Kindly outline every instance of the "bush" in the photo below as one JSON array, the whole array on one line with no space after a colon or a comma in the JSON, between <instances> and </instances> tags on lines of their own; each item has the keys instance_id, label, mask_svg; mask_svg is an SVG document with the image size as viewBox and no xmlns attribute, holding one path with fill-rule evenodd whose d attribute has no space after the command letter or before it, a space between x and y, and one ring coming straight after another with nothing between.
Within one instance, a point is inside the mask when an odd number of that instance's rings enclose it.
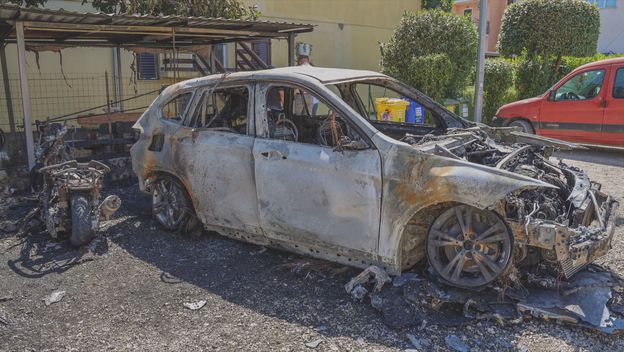
<instances>
[{"instance_id":1,"label":"bush","mask_svg":"<svg viewBox=\"0 0 624 352\"><path fill-rule=\"evenodd\" d=\"M495 114L499 107L515 99L510 91L514 82L514 65L511 61L502 59L488 59L485 63L484 101L483 118L483 123L488 123Z\"/></svg>"},{"instance_id":2,"label":"bush","mask_svg":"<svg viewBox=\"0 0 624 352\"><path fill-rule=\"evenodd\" d=\"M498 44L500 53L505 56L519 55L526 49L529 58L533 59L536 55L549 59L553 56L557 57L566 56L591 56L596 52L600 26L600 14L597 7L584 0L526 0L511 5L506 8L502 21Z\"/></svg>"},{"instance_id":3,"label":"bush","mask_svg":"<svg viewBox=\"0 0 624 352\"><path fill-rule=\"evenodd\" d=\"M557 73L558 75L556 81L561 79L575 69L583 65L593 62L607 59L612 58L620 57L624 56L620 54L607 55L603 54L596 54L592 56L582 57L570 57L572 56L563 57L561 64Z\"/></svg>"},{"instance_id":4,"label":"bush","mask_svg":"<svg viewBox=\"0 0 624 352\"><path fill-rule=\"evenodd\" d=\"M516 75L515 84L518 95L518 99L523 99L540 95L548 89L550 85L550 78L553 68L553 64L549 61L545 61L538 57L530 59L524 55L516 60Z\"/></svg>"},{"instance_id":5,"label":"bush","mask_svg":"<svg viewBox=\"0 0 624 352\"><path fill-rule=\"evenodd\" d=\"M474 69L477 50L477 35L476 28L468 18L452 14L439 10L412 13L406 12L394 32L388 43L381 44L383 71L387 74L408 83L427 94L450 97L456 97L466 85L470 76ZM443 94L439 94L437 85L430 84L439 77L441 66L447 66L450 77L444 84ZM433 61L437 67L432 69L422 66ZM446 60L435 54L444 54L451 65L446 65ZM429 86L418 86L422 82L429 82ZM430 75L432 76L415 78L418 75ZM431 92L426 90L432 88L437 91Z\"/></svg>"},{"instance_id":6,"label":"bush","mask_svg":"<svg viewBox=\"0 0 624 352\"><path fill-rule=\"evenodd\" d=\"M451 73L453 69L453 65L449 58L446 54L432 54L427 56L414 57L411 62L405 75L401 77L403 82L419 89L435 100L443 100L446 89L452 77Z\"/></svg>"}]
</instances>

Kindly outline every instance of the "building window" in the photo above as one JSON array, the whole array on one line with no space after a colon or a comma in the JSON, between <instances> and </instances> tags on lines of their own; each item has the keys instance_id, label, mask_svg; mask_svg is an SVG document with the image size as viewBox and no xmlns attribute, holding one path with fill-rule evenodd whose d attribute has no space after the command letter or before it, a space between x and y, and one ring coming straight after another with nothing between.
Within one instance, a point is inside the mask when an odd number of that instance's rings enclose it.
<instances>
[{"instance_id":1,"label":"building window","mask_svg":"<svg viewBox=\"0 0 624 352\"><path fill-rule=\"evenodd\" d=\"M149 53L138 53L136 57L137 59L137 78L140 80L156 80L159 78L158 71L158 58L157 54Z\"/></svg>"},{"instance_id":2,"label":"building window","mask_svg":"<svg viewBox=\"0 0 624 352\"><path fill-rule=\"evenodd\" d=\"M607 8L616 8L616 0L586 0L589 2L593 4L596 4L598 8L602 9Z\"/></svg>"},{"instance_id":3,"label":"building window","mask_svg":"<svg viewBox=\"0 0 624 352\"><path fill-rule=\"evenodd\" d=\"M471 9L465 9L463 13L465 15L463 16L468 16L468 17L472 18L472 14L473 10Z\"/></svg>"}]
</instances>

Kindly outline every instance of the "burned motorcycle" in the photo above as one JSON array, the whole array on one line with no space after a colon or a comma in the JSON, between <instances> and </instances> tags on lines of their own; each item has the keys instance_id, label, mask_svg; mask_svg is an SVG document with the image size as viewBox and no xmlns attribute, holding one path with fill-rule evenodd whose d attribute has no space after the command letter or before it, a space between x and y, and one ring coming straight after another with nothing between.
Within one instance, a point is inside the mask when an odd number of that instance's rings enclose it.
<instances>
[{"instance_id":1,"label":"burned motorcycle","mask_svg":"<svg viewBox=\"0 0 624 352\"><path fill-rule=\"evenodd\" d=\"M43 175L44 181L40 199L41 210L40 214L41 220L45 225L46 230L53 238L57 238L59 233L66 232L70 234L69 238L72 245L81 246L91 241L98 227L101 213L110 214L104 210L118 209L122 201L116 196L108 196L100 206L100 192L104 175L110 171L109 167L98 161L92 160L87 163L81 163L74 160L44 167L38 171Z\"/></svg>"},{"instance_id":2,"label":"burned motorcycle","mask_svg":"<svg viewBox=\"0 0 624 352\"><path fill-rule=\"evenodd\" d=\"M29 220L38 215L40 220L51 237L56 239L61 234L67 233L71 244L75 246L81 246L92 240L99 226L99 222L102 217L108 219L122 205L119 197L115 195L108 196L100 205L100 193L103 183L104 175L111 171L108 166L98 161L92 160L86 163L82 163L72 160L72 148L65 143L64 136L67 131L66 127L56 123L37 122L37 129L39 133L39 143L35 150L37 162L31 173L32 188L38 193L39 206L29 214L22 229L22 234L28 232L31 225Z\"/></svg>"}]
</instances>

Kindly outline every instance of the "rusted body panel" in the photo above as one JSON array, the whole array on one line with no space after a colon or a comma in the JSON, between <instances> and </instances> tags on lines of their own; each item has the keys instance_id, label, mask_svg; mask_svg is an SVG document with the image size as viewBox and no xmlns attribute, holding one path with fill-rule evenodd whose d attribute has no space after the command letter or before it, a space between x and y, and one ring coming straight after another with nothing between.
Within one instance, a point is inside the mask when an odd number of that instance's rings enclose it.
<instances>
[{"instance_id":1,"label":"rusted body panel","mask_svg":"<svg viewBox=\"0 0 624 352\"><path fill-rule=\"evenodd\" d=\"M218 75L182 82L165 89L134 126L142 135L132 149L133 169L139 177L141 190L149 190L149 181L162 173L174 176L183 184L192 201L197 216L208 228L237 239L284 249L362 268L375 264L396 275L424 257L426 235L430 225L443 208L453 204L462 204L479 209L489 209L505 220L518 246L530 246L552 251L567 275L605 253L610 245L613 219L618 205L606 196L579 186L567 185L584 195L582 201L588 204L587 194L597 194L604 209L595 212L589 205L574 215L584 219L582 225L586 227L597 221L602 225L589 232L560 222L534 218L520 211L511 216L506 208L509 198L527 207L540 202L531 198L534 190L558 190L563 186L531 176L534 170L512 170L508 165L522 164L527 157L556 174L566 173L571 181L573 171L549 165L542 154L550 148L573 149L575 144L522 134L512 129L493 129L461 120L419 92L375 72L295 67L262 71ZM342 149L270 138L266 102L268 89L274 84L287 84L312 92L323 99L359 133L368 147L358 150ZM382 133L356 111L356 104L333 93L326 85L333 82L343 89L351 82L378 82L421 100L432 111L439 115L448 133L421 137L415 141L393 139ZM250 90L246 134L236 134L221 130L186 127L185 120L174 122L161 119L161 107L174 97L185 92L195 93L185 115L194 110L201 94L215 86L245 86ZM492 153L489 164L477 163L457 151L468 151L471 156Z\"/></svg>"}]
</instances>

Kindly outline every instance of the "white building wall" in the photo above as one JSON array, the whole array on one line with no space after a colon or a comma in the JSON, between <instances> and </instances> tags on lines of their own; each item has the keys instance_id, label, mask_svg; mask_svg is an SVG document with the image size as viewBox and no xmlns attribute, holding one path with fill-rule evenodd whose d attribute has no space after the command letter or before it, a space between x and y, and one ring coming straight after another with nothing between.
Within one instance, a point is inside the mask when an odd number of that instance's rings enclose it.
<instances>
[{"instance_id":1,"label":"white building wall","mask_svg":"<svg viewBox=\"0 0 624 352\"><path fill-rule=\"evenodd\" d=\"M606 8L600 9L601 24L600 27L600 34L598 46L598 52L605 53L615 53L624 54L624 0L616 0L616 8Z\"/></svg>"}]
</instances>

